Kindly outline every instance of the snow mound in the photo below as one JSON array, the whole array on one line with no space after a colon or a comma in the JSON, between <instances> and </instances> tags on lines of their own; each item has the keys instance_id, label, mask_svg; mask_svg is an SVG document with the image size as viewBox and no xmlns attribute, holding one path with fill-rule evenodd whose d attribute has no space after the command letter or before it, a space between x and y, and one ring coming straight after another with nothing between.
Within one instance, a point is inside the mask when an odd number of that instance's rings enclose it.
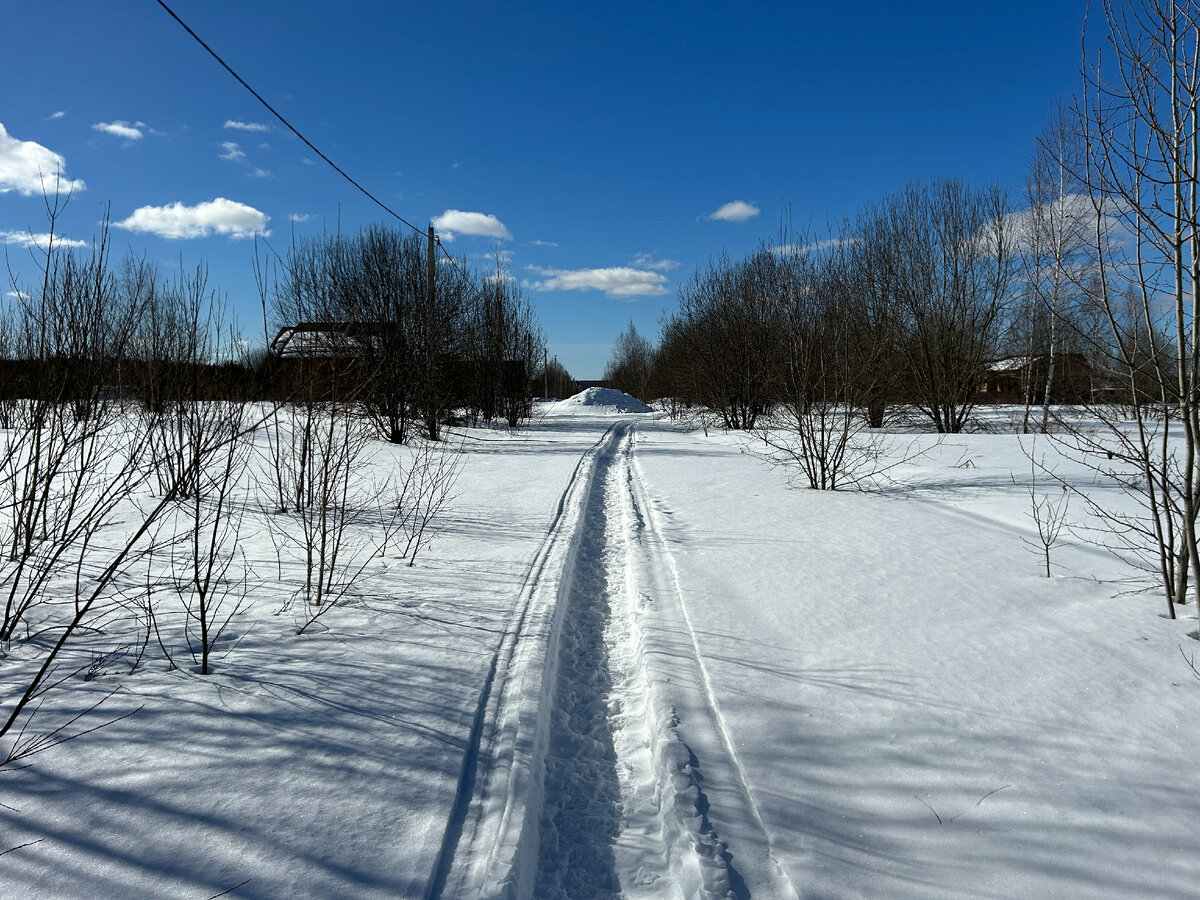
<instances>
[{"instance_id":1,"label":"snow mound","mask_svg":"<svg viewBox=\"0 0 1200 900\"><path fill-rule=\"evenodd\" d=\"M549 404L546 410L548 415L597 415L652 412L651 408L636 398L615 389L591 387L567 399Z\"/></svg>"}]
</instances>

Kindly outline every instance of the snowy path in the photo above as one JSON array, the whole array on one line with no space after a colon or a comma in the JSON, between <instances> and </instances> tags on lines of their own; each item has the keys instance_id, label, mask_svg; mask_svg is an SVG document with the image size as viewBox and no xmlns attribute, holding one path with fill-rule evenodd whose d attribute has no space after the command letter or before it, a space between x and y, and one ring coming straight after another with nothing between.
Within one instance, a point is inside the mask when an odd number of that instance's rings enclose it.
<instances>
[{"instance_id":1,"label":"snowy path","mask_svg":"<svg viewBox=\"0 0 1200 900\"><path fill-rule=\"evenodd\" d=\"M486 896L502 896L516 889L519 895L527 894L530 850L529 821L538 811L547 732L540 722L547 705L546 667L561 617L561 604L557 602L577 552L575 539L581 509L595 482L597 460L614 440L612 427L578 460L549 527L524 580L514 614L495 651L481 695L459 783L459 789L436 866L426 894L428 898Z\"/></svg>"},{"instance_id":2,"label":"snowy path","mask_svg":"<svg viewBox=\"0 0 1200 900\"><path fill-rule=\"evenodd\" d=\"M605 637L612 618L614 532L610 484L614 471L615 443L626 429L621 425L598 461L577 534L578 549L565 597L564 617L556 664L549 674L554 680L552 708L548 711L549 740L545 770L545 794L539 832L538 870L534 895L547 898L610 898L619 896L620 888L612 846L621 824L620 787L609 705L615 687Z\"/></svg>"},{"instance_id":3,"label":"snowy path","mask_svg":"<svg viewBox=\"0 0 1200 900\"><path fill-rule=\"evenodd\" d=\"M460 790L461 822L448 829L441 868L429 896L513 896L581 900L618 897L785 898L797 895L777 861L711 690L668 548L636 462L637 424L626 421L615 424L580 462L529 578L517 620L497 651Z\"/></svg>"},{"instance_id":4,"label":"snowy path","mask_svg":"<svg viewBox=\"0 0 1200 900\"><path fill-rule=\"evenodd\" d=\"M759 809L750 792L700 653L672 554L660 523L659 503L650 493L636 459L634 440L624 446L622 474L632 520L625 532L630 548L628 596L638 598L650 693L656 708L655 725L660 730L659 769L668 780L665 790L682 836L691 852L675 875L685 896L795 898L795 889L771 852L770 843Z\"/></svg>"}]
</instances>

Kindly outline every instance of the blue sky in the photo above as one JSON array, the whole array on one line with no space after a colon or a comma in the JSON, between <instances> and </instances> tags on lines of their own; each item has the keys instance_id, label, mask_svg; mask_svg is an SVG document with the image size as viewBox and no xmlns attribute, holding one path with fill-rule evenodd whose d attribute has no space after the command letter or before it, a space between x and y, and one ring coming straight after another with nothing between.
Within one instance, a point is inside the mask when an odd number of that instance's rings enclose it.
<instances>
[{"instance_id":1,"label":"blue sky","mask_svg":"<svg viewBox=\"0 0 1200 900\"><path fill-rule=\"evenodd\" d=\"M960 177L973 183L999 182L1017 194L1038 132L1056 102L1078 90L1084 2L773 3L733 2L346 3L167 0L178 14L323 152L407 220L451 232L448 249L491 271L498 250L535 303L553 353L579 378L598 378L615 337L630 321L652 338L680 283L724 248L737 257L777 233L781 209L788 204L794 224L824 228L914 178ZM5 8L4 94L0 114L0 235L18 279L30 277L27 234L46 231L43 199L29 190L29 172L58 168L78 186L59 226L73 240L89 240L109 207L115 244L170 268L204 263L253 338L262 332L252 268L255 229L281 254L296 235L389 221L387 217L289 134L152 0L43 2Z\"/></svg>"}]
</instances>

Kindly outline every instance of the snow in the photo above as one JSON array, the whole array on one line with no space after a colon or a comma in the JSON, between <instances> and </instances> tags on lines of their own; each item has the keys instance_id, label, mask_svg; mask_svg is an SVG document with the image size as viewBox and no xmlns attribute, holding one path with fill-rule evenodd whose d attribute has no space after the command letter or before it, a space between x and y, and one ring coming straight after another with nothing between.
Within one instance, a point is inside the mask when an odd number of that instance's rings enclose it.
<instances>
[{"instance_id":1,"label":"snow","mask_svg":"<svg viewBox=\"0 0 1200 900\"><path fill-rule=\"evenodd\" d=\"M320 629L296 636L294 611L281 611L293 575L279 571L262 512L242 530L242 546L253 566L249 608L209 677L169 668L159 655L130 676L116 662L47 694L46 723L118 690L86 723L137 713L38 755L0 778L2 849L39 841L2 856L0 896L69 897L232 897L837 897L1194 897L1200 799L1186 780L1200 738L1199 685L1181 654L1197 650L1195 607L1168 621L1134 569L1073 534L1052 549L1055 578L1044 578L1029 511L1030 451L1069 481L1094 477L1047 443L1000 431L918 440L925 452L891 470L892 482L870 493L798 490L741 435L689 432L616 392L593 389L568 401L544 405L526 430L467 430L455 504L441 516L439 537L412 568L386 559L372 569L349 603L320 619ZM14 641L0 667L0 688L10 697L27 648ZM376 444L377 466L408 451ZM908 434L891 452L910 453Z\"/></svg>"},{"instance_id":2,"label":"snow","mask_svg":"<svg viewBox=\"0 0 1200 900\"><path fill-rule=\"evenodd\" d=\"M611 415L626 413L651 413L651 408L638 399L618 390L607 388L591 387L565 400L546 403L539 413L549 417Z\"/></svg>"},{"instance_id":3,"label":"snow","mask_svg":"<svg viewBox=\"0 0 1200 900\"><path fill-rule=\"evenodd\" d=\"M999 359L988 363L986 367L988 371L993 372L1018 371L1029 367L1030 357L1026 356L1015 356Z\"/></svg>"}]
</instances>

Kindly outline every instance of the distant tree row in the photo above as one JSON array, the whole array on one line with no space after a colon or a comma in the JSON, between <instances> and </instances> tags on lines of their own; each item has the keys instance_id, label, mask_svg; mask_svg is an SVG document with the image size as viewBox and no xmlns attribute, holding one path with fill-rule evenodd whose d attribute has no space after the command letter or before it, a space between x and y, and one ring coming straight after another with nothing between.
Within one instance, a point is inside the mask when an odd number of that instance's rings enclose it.
<instances>
[{"instance_id":1,"label":"distant tree row","mask_svg":"<svg viewBox=\"0 0 1200 900\"><path fill-rule=\"evenodd\" d=\"M49 269L44 285L12 291L0 313L0 427L16 400L32 398L70 402L82 411L102 397L129 397L158 413L181 402L232 398L306 402L334 397L357 405L384 440L403 444L417 433L436 440L445 421L464 416L471 421L502 421L514 428L530 414L533 395L551 383L565 390L575 383L560 363L547 369L545 341L535 310L516 282L500 274L476 279L461 262L428 259L425 237L374 227L355 235L298 240L283 260L257 267L269 334L295 333L297 339L252 351L222 299L213 306L203 265L190 276L167 281L154 266L133 257L113 266L106 233L97 244L93 259L54 248L47 256ZM80 306L86 296L104 297L104 309Z\"/></svg>"},{"instance_id":2,"label":"distant tree row","mask_svg":"<svg viewBox=\"0 0 1200 900\"><path fill-rule=\"evenodd\" d=\"M299 378L296 390L336 391L361 403L383 439L404 444L416 428L432 439L438 438L440 424L458 412L484 422L503 418L512 428L529 415L534 388L542 379L545 341L533 307L515 282L501 272L480 281L470 277L464 265L431 258L425 237L375 226L353 236L325 236L297 241L284 262L263 279L277 329L305 324L311 343L283 353L324 375Z\"/></svg>"},{"instance_id":3,"label":"distant tree row","mask_svg":"<svg viewBox=\"0 0 1200 900\"><path fill-rule=\"evenodd\" d=\"M1029 179L1029 209L1018 212L1000 187L974 188L956 180L911 184L869 206L837 230L821 235L789 233L737 261L722 253L679 287L677 309L663 320L657 347L631 327L618 338L604 376L615 386L645 400L667 398L676 405L705 407L729 430L753 430L763 415L781 408L807 412L814 404L833 403L860 416L869 427L878 428L897 409L916 410L941 434L964 429L997 360L1008 357L1021 381L1020 396L1026 407L1026 428L1045 427L1055 397L1088 400L1067 391L1063 376L1055 386L1055 361L1069 355L1086 357L1090 386L1103 386L1114 369L1114 339L1103 329L1104 311L1097 295L1097 258L1084 233L1096 214L1080 204L1065 140L1053 152L1046 142ZM1116 313L1117 326L1132 336L1142 333L1135 308L1123 308ZM1145 358L1161 351L1161 339L1152 336L1146 349ZM1063 137L1061 120L1047 134ZM1032 408L1041 407L1040 421L1032 420Z\"/></svg>"}]
</instances>

